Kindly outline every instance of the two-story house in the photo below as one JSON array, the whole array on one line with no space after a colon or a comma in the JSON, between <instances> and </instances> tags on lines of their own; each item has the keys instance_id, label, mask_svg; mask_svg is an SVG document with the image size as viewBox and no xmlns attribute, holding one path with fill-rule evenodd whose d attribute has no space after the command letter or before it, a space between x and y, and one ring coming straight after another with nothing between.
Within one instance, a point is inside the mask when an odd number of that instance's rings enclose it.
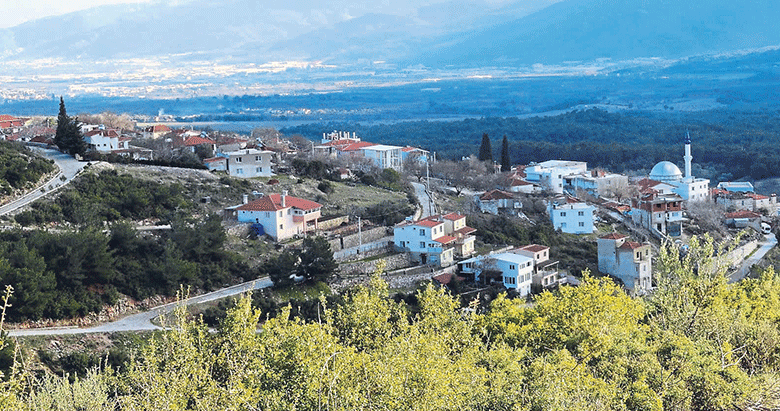
<instances>
[{"instance_id":1,"label":"two-story house","mask_svg":"<svg viewBox=\"0 0 780 411\"><path fill-rule=\"evenodd\" d=\"M533 277L532 284L542 288L548 288L566 283L566 277L559 276L557 260L550 260L549 247L536 244L531 244L511 250L510 252L526 256L532 258L534 263Z\"/></svg>"},{"instance_id":2,"label":"two-story house","mask_svg":"<svg viewBox=\"0 0 780 411\"><path fill-rule=\"evenodd\" d=\"M521 212L522 208L522 203L512 194L508 192L495 189L476 196L476 202L481 212L497 215L500 213L504 213L517 216Z\"/></svg>"},{"instance_id":3,"label":"two-story house","mask_svg":"<svg viewBox=\"0 0 780 411\"><path fill-rule=\"evenodd\" d=\"M654 190L649 190L640 195L640 197L632 199L631 216L634 223L643 227L652 232L660 233L661 235L680 236L682 232L682 224L685 219L683 215L682 208L683 198L677 194L662 194Z\"/></svg>"},{"instance_id":4,"label":"two-story house","mask_svg":"<svg viewBox=\"0 0 780 411\"><path fill-rule=\"evenodd\" d=\"M517 253L507 252L494 254L477 256L458 263L458 267L461 273L467 275L473 275L475 281L487 284L493 282L499 282L504 285L507 289L515 289L522 296L530 294L533 280L534 270L534 258Z\"/></svg>"},{"instance_id":5,"label":"two-story house","mask_svg":"<svg viewBox=\"0 0 780 411\"><path fill-rule=\"evenodd\" d=\"M416 221L406 221L394 227L394 243L396 247L409 253L413 261L426 265L445 266L452 265L456 256L463 257L473 254L475 237L471 234L476 230L465 225L465 216L452 213L444 216L438 215L432 216Z\"/></svg>"},{"instance_id":6,"label":"two-story house","mask_svg":"<svg viewBox=\"0 0 780 411\"><path fill-rule=\"evenodd\" d=\"M274 240L279 241L316 231L318 220L321 216L321 204L312 201L290 196L285 191L281 194L275 194L263 195L259 198L250 202L245 198L244 204L233 207L239 222L258 224L262 227L262 232L271 236Z\"/></svg>"},{"instance_id":7,"label":"two-story house","mask_svg":"<svg viewBox=\"0 0 780 411\"><path fill-rule=\"evenodd\" d=\"M598 246L598 266L600 272L612 275L620 279L627 289L635 293L643 293L649 291L652 287L652 265L650 245L629 241L627 235L613 233L601 237L597 240Z\"/></svg>"},{"instance_id":8,"label":"two-story house","mask_svg":"<svg viewBox=\"0 0 780 411\"><path fill-rule=\"evenodd\" d=\"M559 199L551 201L548 205L548 212L555 230L560 228L561 232L572 234L591 234L594 230L594 217L595 207L575 199L567 198L565 199Z\"/></svg>"},{"instance_id":9,"label":"two-story house","mask_svg":"<svg viewBox=\"0 0 780 411\"><path fill-rule=\"evenodd\" d=\"M255 149L245 149L239 151L222 153L227 158L226 165L226 169L229 175L242 178L263 177L268 177L273 176L271 159L274 153L270 151L259 150Z\"/></svg>"}]
</instances>

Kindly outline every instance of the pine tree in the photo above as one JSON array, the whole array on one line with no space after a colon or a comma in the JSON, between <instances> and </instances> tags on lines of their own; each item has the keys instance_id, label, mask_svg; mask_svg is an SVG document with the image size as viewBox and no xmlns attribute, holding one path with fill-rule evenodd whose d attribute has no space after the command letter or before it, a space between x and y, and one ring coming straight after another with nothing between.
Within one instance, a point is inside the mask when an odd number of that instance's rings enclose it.
<instances>
[{"instance_id":1,"label":"pine tree","mask_svg":"<svg viewBox=\"0 0 780 411\"><path fill-rule=\"evenodd\" d=\"M501 172L509 172L511 169L511 163L509 151L509 145L508 140L506 135L504 135L502 143L501 158Z\"/></svg>"},{"instance_id":2,"label":"pine tree","mask_svg":"<svg viewBox=\"0 0 780 411\"><path fill-rule=\"evenodd\" d=\"M492 150L490 140L487 133L483 134L481 145L479 151L478 160L482 161L491 162L492 164L493 159Z\"/></svg>"},{"instance_id":3,"label":"pine tree","mask_svg":"<svg viewBox=\"0 0 780 411\"><path fill-rule=\"evenodd\" d=\"M74 155L78 154L83 156L86 152L87 147L80 130L77 119L71 118L67 114L63 98L61 96L59 110L57 127L54 142L60 150L69 154Z\"/></svg>"}]
</instances>

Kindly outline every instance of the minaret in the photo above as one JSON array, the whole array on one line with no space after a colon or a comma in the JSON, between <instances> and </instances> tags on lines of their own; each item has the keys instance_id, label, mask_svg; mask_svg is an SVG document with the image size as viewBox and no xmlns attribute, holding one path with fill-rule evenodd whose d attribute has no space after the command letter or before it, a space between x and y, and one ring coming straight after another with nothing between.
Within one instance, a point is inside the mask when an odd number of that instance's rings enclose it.
<instances>
[{"instance_id":1,"label":"minaret","mask_svg":"<svg viewBox=\"0 0 780 411\"><path fill-rule=\"evenodd\" d=\"M691 141L690 136L688 132L686 132L685 145L685 154L684 158L685 164L685 175L684 182L689 183L693 182L693 178L691 168L692 155L691 154Z\"/></svg>"}]
</instances>

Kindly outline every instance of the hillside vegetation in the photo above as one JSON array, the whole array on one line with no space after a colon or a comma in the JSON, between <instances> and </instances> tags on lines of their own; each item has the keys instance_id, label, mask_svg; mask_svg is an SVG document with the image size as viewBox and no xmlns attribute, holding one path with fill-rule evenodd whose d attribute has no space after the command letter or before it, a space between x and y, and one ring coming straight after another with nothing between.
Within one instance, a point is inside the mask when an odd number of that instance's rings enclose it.
<instances>
[{"instance_id":1,"label":"hillside vegetation","mask_svg":"<svg viewBox=\"0 0 780 411\"><path fill-rule=\"evenodd\" d=\"M346 294L343 300L320 307L318 319L311 322L296 321L284 313L264 323L261 334L256 329L261 312L252 309L250 298L241 299L213 334L202 324L180 316L173 329L155 334L121 370L101 369L73 382L57 376L33 377L22 366L0 388L1 409L29 410L185 410L261 409L268 410L345 410L360 409L405 410L766 410L780 407L780 278L771 269L758 278L729 285L713 256L715 251L710 242L693 239L688 254L681 257L675 249L665 249L659 257L658 288L650 297L632 299L607 279L585 278L581 286L543 293L530 305L498 297L484 313L462 312L457 301L440 288L428 287L418 293L419 313L411 314L404 303L389 299L387 285L378 279L368 287L359 287Z\"/></svg>"},{"instance_id":2,"label":"hillside vegetation","mask_svg":"<svg viewBox=\"0 0 780 411\"><path fill-rule=\"evenodd\" d=\"M0 195L6 195L10 194L15 190L21 189L29 186L39 181L42 176L55 170L55 167L52 161L45 159L32 153L29 149L22 145L4 141L0 141Z\"/></svg>"}]
</instances>

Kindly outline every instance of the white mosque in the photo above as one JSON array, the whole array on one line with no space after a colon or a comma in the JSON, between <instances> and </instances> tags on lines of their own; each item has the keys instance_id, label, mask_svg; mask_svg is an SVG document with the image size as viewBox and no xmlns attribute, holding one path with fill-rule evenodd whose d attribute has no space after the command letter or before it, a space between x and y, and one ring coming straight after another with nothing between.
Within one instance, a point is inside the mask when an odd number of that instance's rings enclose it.
<instances>
[{"instance_id":1,"label":"white mosque","mask_svg":"<svg viewBox=\"0 0 780 411\"><path fill-rule=\"evenodd\" d=\"M691 155L691 144L690 135L686 133L685 146L685 176L674 163L667 161L662 161L658 163L652 168L649 179L664 183L672 187L671 191L679 195L683 200L690 201L704 201L708 199L709 193L709 187L710 179L695 178L692 174L691 167L692 156Z\"/></svg>"}]
</instances>

